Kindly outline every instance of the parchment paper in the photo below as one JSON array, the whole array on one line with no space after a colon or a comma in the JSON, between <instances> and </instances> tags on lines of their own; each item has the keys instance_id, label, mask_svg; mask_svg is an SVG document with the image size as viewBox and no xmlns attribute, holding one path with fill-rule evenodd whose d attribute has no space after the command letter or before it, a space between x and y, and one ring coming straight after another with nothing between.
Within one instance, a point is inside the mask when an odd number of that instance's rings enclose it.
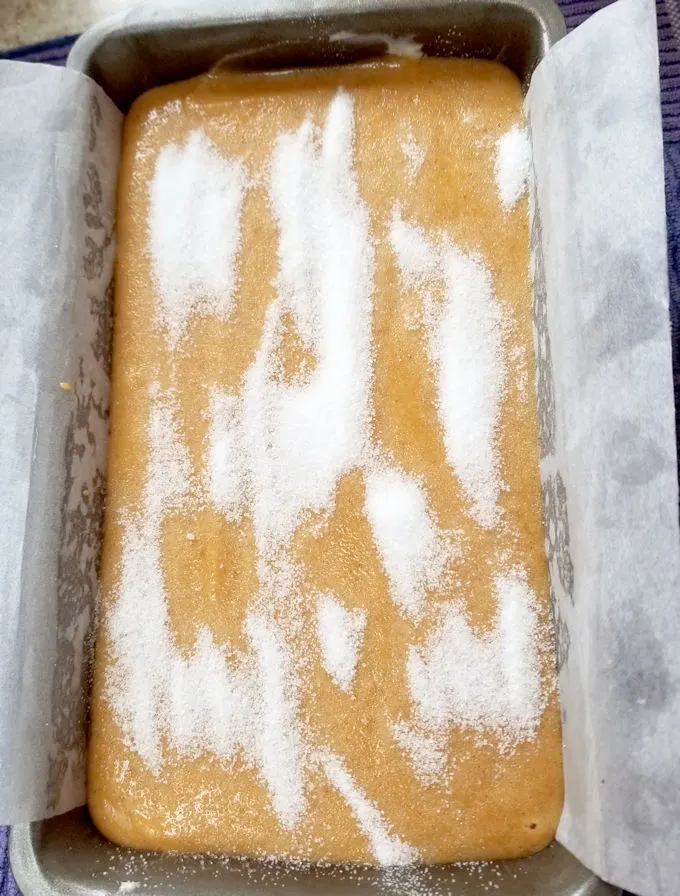
<instances>
[{"instance_id":1,"label":"parchment paper","mask_svg":"<svg viewBox=\"0 0 680 896\"><path fill-rule=\"evenodd\" d=\"M535 212L532 224L538 384L547 539L558 638L567 796L559 836L568 848L603 877L649 896L672 894L680 873L680 734L680 568L658 73L653 5L645 0L619 0L555 47L537 70L526 102L535 152ZM91 629L105 453L112 221L120 116L100 91L74 72L0 62L0 247L12 263L0 267L0 615L0 821L36 819L83 802L87 635ZM127 14L130 21L197 19L204 5L153 6ZM71 382L73 392L62 392L59 381Z\"/></svg>"},{"instance_id":2,"label":"parchment paper","mask_svg":"<svg viewBox=\"0 0 680 896\"><path fill-rule=\"evenodd\" d=\"M97 86L79 74L51 66L0 61L0 821L4 823L36 819L72 808L85 800L85 731L89 637L92 629L106 450L110 302L106 295L112 277L114 191L119 149L120 113Z\"/></svg>"},{"instance_id":3,"label":"parchment paper","mask_svg":"<svg viewBox=\"0 0 680 896\"><path fill-rule=\"evenodd\" d=\"M670 337L664 189L655 8L649 0L623 0L597 14L558 44L535 71L526 104L532 133L537 201L533 223L541 462L550 567L559 648L566 796L558 839L586 865L607 880L645 896L678 894L680 881L680 545Z\"/></svg>"}]
</instances>

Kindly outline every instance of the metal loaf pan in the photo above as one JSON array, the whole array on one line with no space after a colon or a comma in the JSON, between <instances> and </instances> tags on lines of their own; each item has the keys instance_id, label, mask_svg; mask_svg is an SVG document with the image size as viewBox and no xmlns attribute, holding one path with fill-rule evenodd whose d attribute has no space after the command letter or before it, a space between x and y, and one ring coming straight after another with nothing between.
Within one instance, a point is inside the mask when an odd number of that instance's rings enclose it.
<instances>
[{"instance_id":1,"label":"metal loaf pan","mask_svg":"<svg viewBox=\"0 0 680 896\"><path fill-rule=\"evenodd\" d=\"M154 15L134 12L95 26L78 41L69 59L69 66L94 78L123 111L146 89L205 72L218 64L262 70L310 65L341 64L385 54L386 44L380 35L412 38L428 55L477 57L501 61L517 74L526 88L534 68L547 51L566 32L560 11L551 0L333 0L309 15L310 0L278 0L275 12L254 11L252 0L234 0L216 16L187 11L185 18L158 9ZM477 896L494 892L501 896L613 896L621 892L603 883L556 843L527 860L460 866L436 866L426 870L382 871L362 868L298 867L241 859L138 852L115 847L97 832L84 808L42 822L14 826L10 850L12 870L25 896L82 896L134 892L203 896L268 896L284 892L306 896L342 896L359 893ZM340 36L344 33L364 36L361 40Z\"/></svg>"}]
</instances>

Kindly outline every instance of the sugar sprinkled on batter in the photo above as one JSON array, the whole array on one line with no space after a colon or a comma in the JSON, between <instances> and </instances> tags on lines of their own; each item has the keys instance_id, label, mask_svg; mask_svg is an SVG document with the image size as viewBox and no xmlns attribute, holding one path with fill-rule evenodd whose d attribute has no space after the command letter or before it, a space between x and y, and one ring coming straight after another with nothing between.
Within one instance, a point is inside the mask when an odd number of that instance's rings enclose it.
<instances>
[{"instance_id":1,"label":"sugar sprinkled on batter","mask_svg":"<svg viewBox=\"0 0 680 896\"><path fill-rule=\"evenodd\" d=\"M149 241L152 273L158 293L158 314L173 347L183 336L192 313L209 314L224 320L231 312L236 284L235 264L240 240L240 216L247 180L245 168L238 159L225 159L201 130L190 132L185 144L168 144L158 154L149 197Z\"/></svg>"},{"instance_id":2,"label":"sugar sprinkled on batter","mask_svg":"<svg viewBox=\"0 0 680 896\"><path fill-rule=\"evenodd\" d=\"M270 193L280 233L277 297L267 310L262 341L239 394L214 394L213 401L221 422L212 426L209 464L210 490L225 512L238 516L248 500L252 502L258 548L262 558L273 556L290 537L304 514L333 506L336 483L342 474L359 464L365 451L370 415L371 337L370 323L373 259L367 208L360 197L353 168L353 104L348 94L339 91L330 105L323 131L317 131L310 120L305 120L297 131L279 136L271 162ZM303 339L312 346L318 361L307 383L281 384L273 361L280 334L279 322L286 311L292 312Z\"/></svg>"},{"instance_id":3,"label":"sugar sprinkled on batter","mask_svg":"<svg viewBox=\"0 0 680 896\"><path fill-rule=\"evenodd\" d=\"M390 238L405 284L424 290L429 353L436 372L438 407L447 459L458 477L471 505L471 514L482 527L491 528L498 524L501 515L499 500L502 484L497 438L501 405L506 382L506 363L503 345L503 311L494 294L489 270L478 256L463 252L446 237L436 240L429 238L420 227L404 221L397 206L391 221ZM442 305L428 301L428 285L443 282L445 293Z\"/></svg>"},{"instance_id":4,"label":"sugar sprinkled on batter","mask_svg":"<svg viewBox=\"0 0 680 896\"><path fill-rule=\"evenodd\" d=\"M339 756L329 751L322 755L320 761L329 780L346 801L357 821L359 827L369 840L372 850L378 862L384 865L403 865L415 862L419 858L416 850L392 833L387 822L377 806L364 794Z\"/></svg>"},{"instance_id":5,"label":"sugar sprinkled on batter","mask_svg":"<svg viewBox=\"0 0 680 896\"><path fill-rule=\"evenodd\" d=\"M497 575L493 581L498 610L493 626L488 632L476 635L467 621L463 603L455 600L441 606L439 622L423 648L411 646L407 666L408 685L417 718L429 729L441 731L454 724L479 730L493 730L509 745L532 735L539 721L545 705L540 675L540 656L546 640L540 636L535 597L520 570L507 575Z\"/></svg>"},{"instance_id":6,"label":"sugar sprinkled on batter","mask_svg":"<svg viewBox=\"0 0 680 896\"><path fill-rule=\"evenodd\" d=\"M173 403L156 400L153 406L149 431L149 464L143 507L139 514L126 520L118 597L106 622L116 664L109 686L109 699L129 743L154 773L162 771L162 736L182 755L191 757L209 750L222 759L230 759L241 749L258 768L269 789L274 809L284 827L294 827L304 809L303 740L296 718L296 685L290 662L289 649L274 622L252 612L246 618L245 629L253 654L238 656L216 644L209 629L201 627L189 657L179 650L171 630L161 555L163 515L190 499L190 464L181 440Z\"/></svg>"},{"instance_id":7,"label":"sugar sprinkled on batter","mask_svg":"<svg viewBox=\"0 0 680 896\"><path fill-rule=\"evenodd\" d=\"M531 166L531 147L527 130L515 125L498 139L496 146L495 167L495 176L496 184L501 203L506 212L511 211L525 192Z\"/></svg>"},{"instance_id":8,"label":"sugar sprinkled on batter","mask_svg":"<svg viewBox=\"0 0 680 896\"><path fill-rule=\"evenodd\" d=\"M419 173L425 161L426 155L426 150L418 144L412 132L409 128L400 142L400 147L406 160L411 180L415 179Z\"/></svg>"},{"instance_id":9,"label":"sugar sprinkled on batter","mask_svg":"<svg viewBox=\"0 0 680 896\"><path fill-rule=\"evenodd\" d=\"M368 613L364 610L349 610L331 594L323 594L318 597L316 622L322 659L324 667L341 689L349 693L351 689Z\"/></svg>"},{"instance_id":10,"label":"sugar sprinkled on batter","mask_svg":"<svg viewBox=\"0 0 680 896\"><path fill-rule=\"evenodd\" d=\"M433 522L424 491L414 478L395 468L383 467L366 473L365 510L388 578L391 596L401 611L414 618L418 618L426 599L427 591L436 587L440 582L447 559L447 550L443 536Z\"/></svg>"}]
</instances>

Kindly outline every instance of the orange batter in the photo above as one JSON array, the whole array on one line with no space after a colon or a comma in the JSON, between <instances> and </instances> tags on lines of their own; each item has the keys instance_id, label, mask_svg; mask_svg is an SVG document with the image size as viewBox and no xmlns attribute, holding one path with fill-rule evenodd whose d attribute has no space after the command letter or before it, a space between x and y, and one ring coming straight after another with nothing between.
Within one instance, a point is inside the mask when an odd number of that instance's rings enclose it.
<instances>
[{"instance_id":1,"label":"orange batter","mask_svg":"<svg viewBox=\"0 0 680 896\"><path fill-rule=\"evenodd\" d=\"M162 565L169 618L178 655L191 658L200 628L207 627L215 643L246 656L250 648L243 623L260 585L252 513L232 520L201 493L209 438L211 389L238 390L261 342L266 310L276 296L279 233L267 187L268 164L278 135L298 129L307 115L320 127L339 86L354 100L354 167L359 191L367 206L374 257L372 305L373 364L371 438L385 458L422 484L434 522L460 545L441 584L429 588L425 609L416 620L397 607L365 511L365 473L357 467L341 477L329 512L308 514L293 535L289 553L303 580L298 632L290 649L303 672L298 713L309 741L338 757L395 842L408 844L422 862L518 857L542 849L554 836L562 805L561 742L551 649L541 653L542 718L533 734L503 751L495 734L454 723L446 733L446 773L425 783L393 735L394 722L413 714L405 672L409 646L426 644L442 602L463 598L469 624L479 637L493 625L496 604L492 582L499 570L521 566L536 597L540 626L549 626L548 578L543 546L534 388L526 197L509 213L502 208L493 177L496 139L523 120L520 83L504 66L481 61L427 59L261 76L220 74L152 90L138 98L126 118L120 175L107 515L101 574L101 621L96 650L89 763L89 808L96 825L114 842L133 847L366 862L382 858L351 805L318 762L307 769L304 813L292 827L281 822L262 776L239 750L227 761L210 751L184 755L164 738L161 767L153 769L140 757L109 697L117 672L109 624L120 586L123 538L131 514L140 512L150 462L148 428L155 394L172 394L182 441L188 452L192 499L165 514L162 526ZM503 480L501 525L479 526L445 453L432 369L421 324L422 294L402 278L389 236L396 201L403 219L484 259L506 322L504 340L508 369L497 440ZM160 150L199 129L225 157L240 158L250 178L241 213L234 307L223 319L197 310L174 347L158 322L158 289L149 264L149 189ZM363 610L366 623L351 687L343 690L327 671L318 645L316 602L319 593L334 593L348 611ZM280 352L283 383L305 378L317 359L286 317Z\"/></svg>"}]
</instances>

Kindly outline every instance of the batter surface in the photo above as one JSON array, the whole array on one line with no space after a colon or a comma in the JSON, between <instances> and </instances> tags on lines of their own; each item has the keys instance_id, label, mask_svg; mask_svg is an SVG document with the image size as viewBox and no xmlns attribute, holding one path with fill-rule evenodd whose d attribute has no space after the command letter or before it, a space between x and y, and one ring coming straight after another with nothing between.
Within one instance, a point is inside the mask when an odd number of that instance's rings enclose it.
<instances>
[{"instance_id":1,"label":"batter surface","mask_svg":"<svg viewBox=\"0 0 680 896\"><path fill-rule=\"evenodd\" d=\"M113 842L143 848L386 863L516 857L535 852L552 840L562 805L561 751L541 513L528 262L527 198L512 183L524 163L520 84L506 68L486 61L425 59L263 76L220 74L152 90L138 99L126 119L120 179L107 512L101 575L101 619L96 650L89 763L89 808L96 824Z\"/></svg>"}]
</instances>

